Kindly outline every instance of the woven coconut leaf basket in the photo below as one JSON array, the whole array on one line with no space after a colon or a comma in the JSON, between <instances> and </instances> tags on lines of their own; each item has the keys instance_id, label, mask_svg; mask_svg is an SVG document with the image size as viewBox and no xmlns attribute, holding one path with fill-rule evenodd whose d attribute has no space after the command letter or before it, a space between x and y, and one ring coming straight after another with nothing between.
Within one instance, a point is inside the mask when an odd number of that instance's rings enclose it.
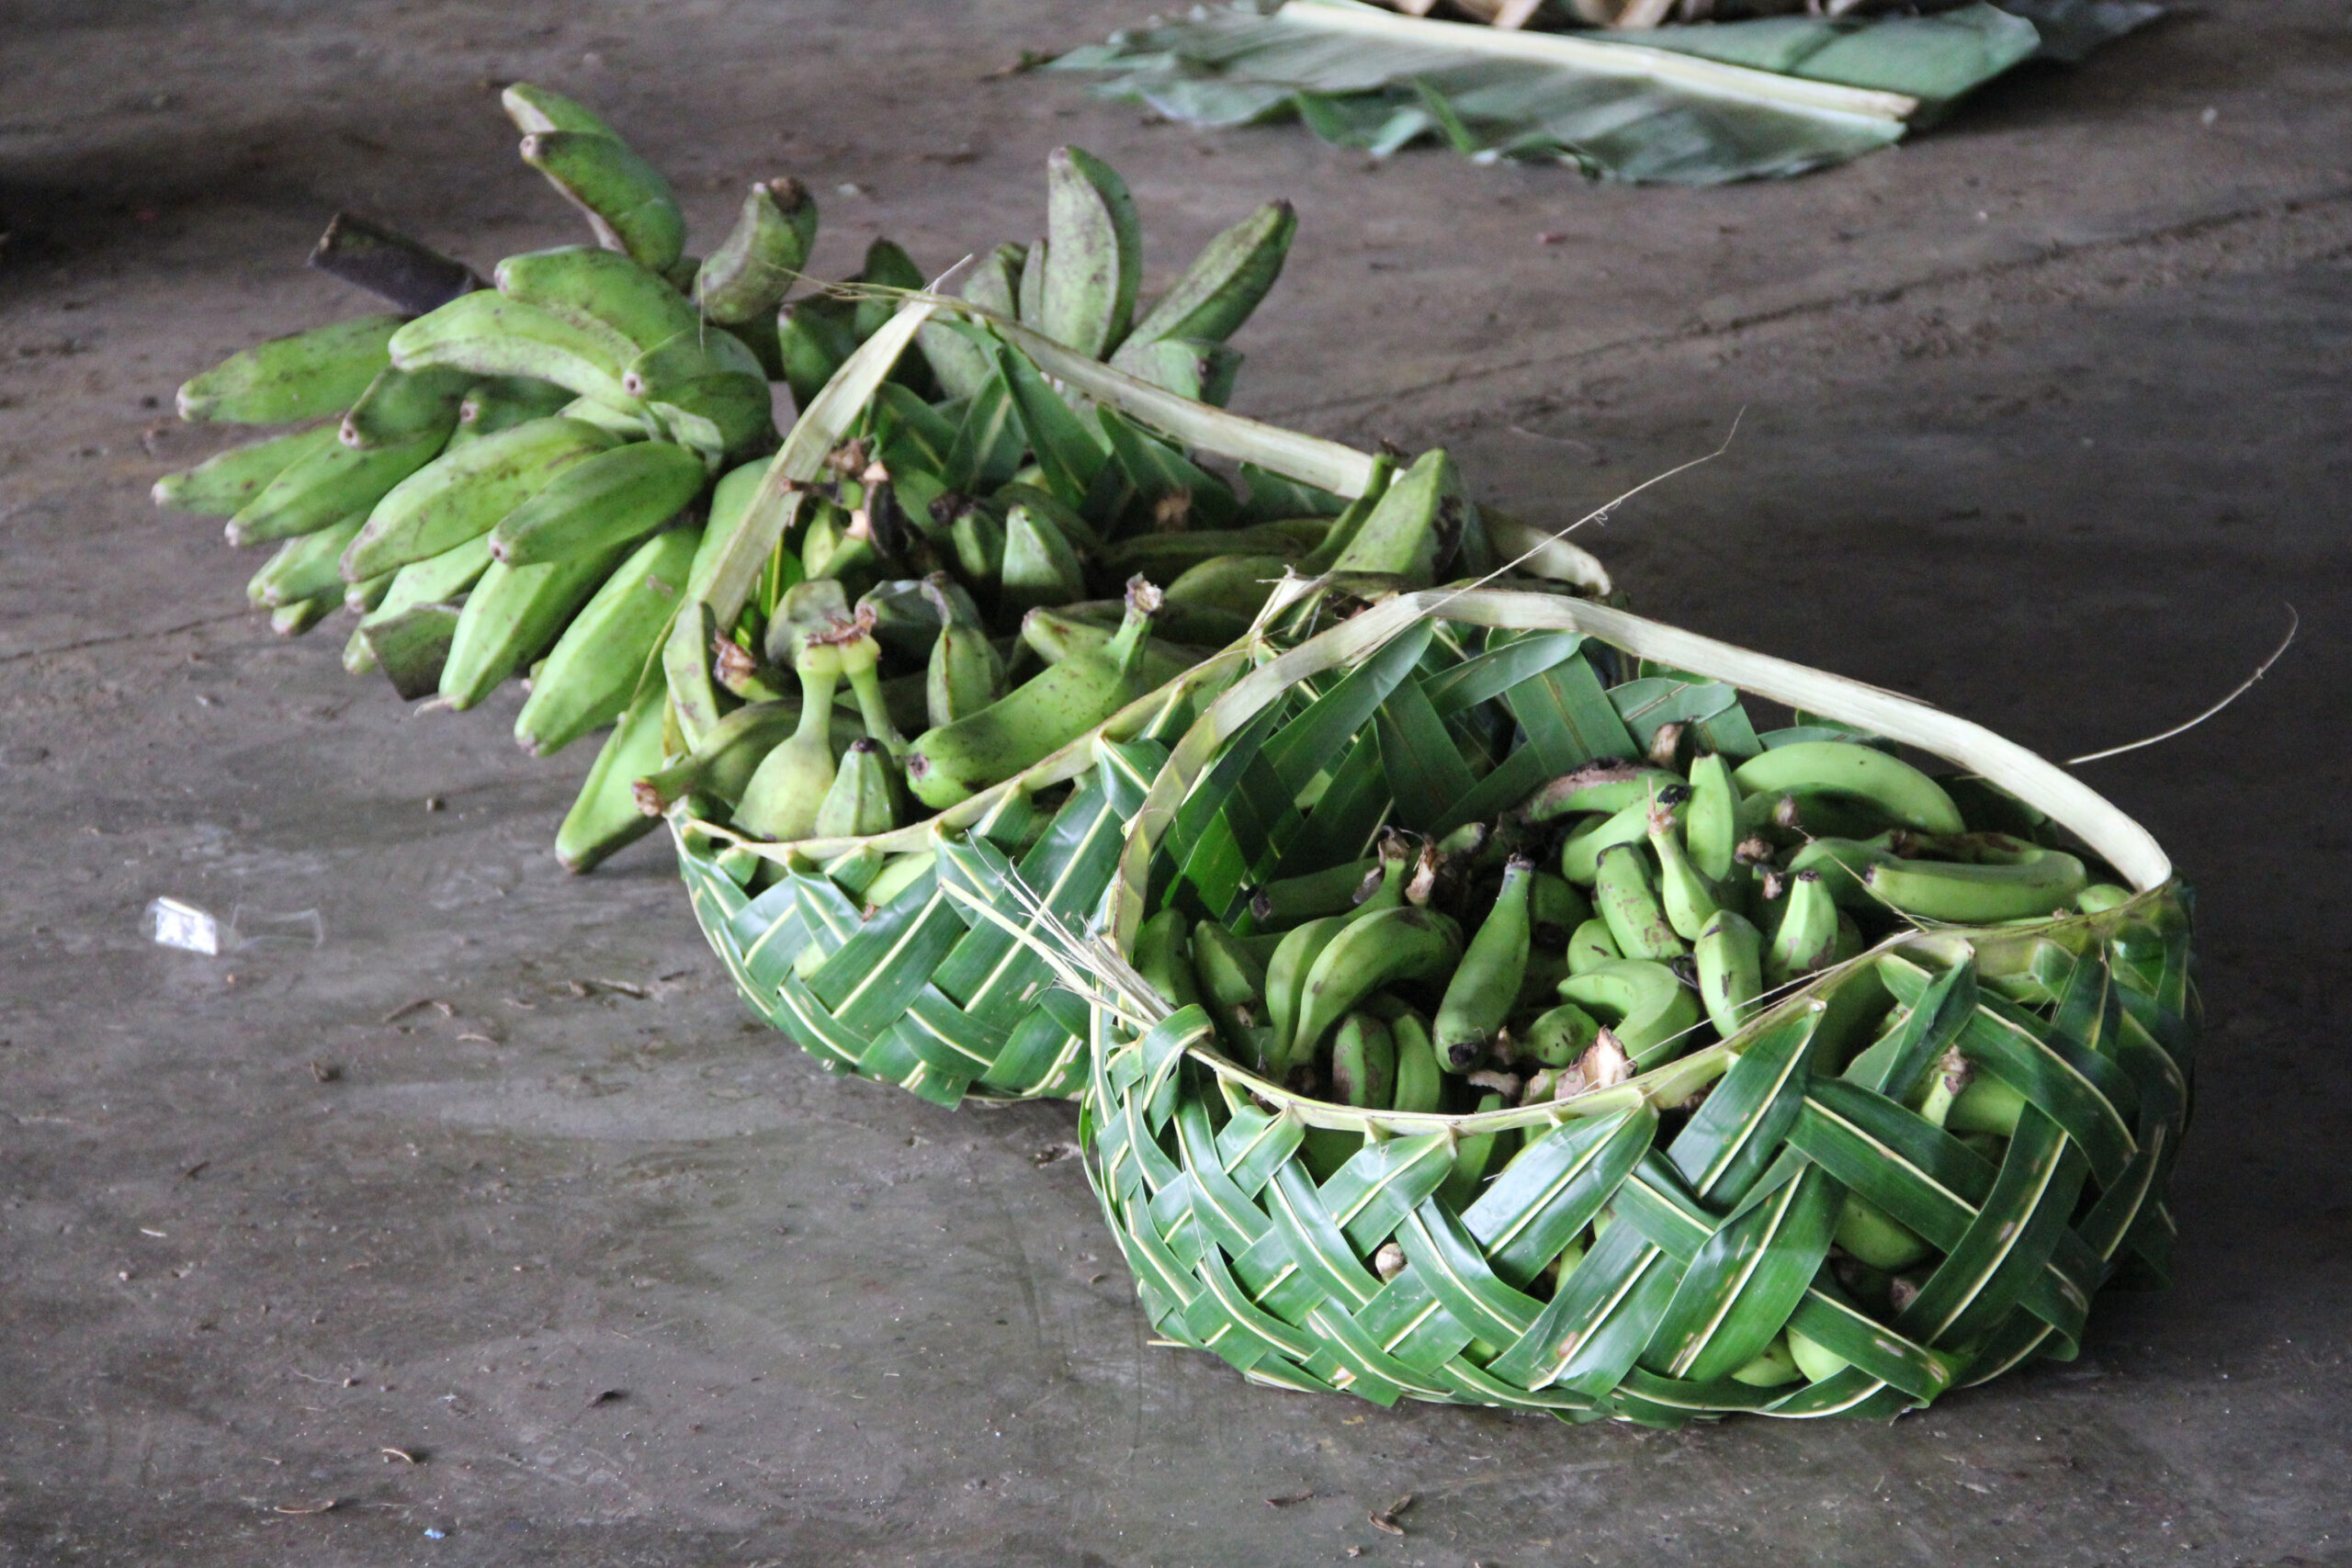
<instances>
[{"instance_id":1,"label":"woven coconut leaf basket","mask_svg":"<svg viewBox=\"0 0 2352 1568\"><path fill-rule=\"evenodd\" d=\"M1214 694L1252 664L1253 635L1182 672L1018 775L924 820L867 839L758 841L678 802L669 819L695 918L752 1010L831 1069L899 1084L931 1101L1077 1096L1084 1081L1088 1005L1057 981L1047 962L1002 926L1001 916L1025 924L1033 897L1053 919L1081 925L1091 919L1113 881L1126 827L1174 743ZM719 624L731 624L795 520L803 494L930 315L947 310L978 321L1075 397L1119 411L1168 442L1351 498L1364 493L1373 459L1345 447L1276 428L1177 395L1085 357L957 299L911 295L894 317L844 365L793 427L720 565L711 594ZM1518 570L1589 594L1609 592L1608 576L1589 554L1492 513L1483 521L1494 548L1521 555ZM926 855L932 864L876 906L863 897L891 858Z\"/></svg>"},{"instance_id":2,"label":"woven coconut leaf basket","mask_svg":"<svg viewBox=\"0 0 2352 1568\"><path fill-rule=\"evenodd\" d=\"M2102 1286L2164 1282L2174 1228L2163 1195L2190 1102L2189 897L2151 836L2070 776L1976 726L1879 690L1565 595L1480 590L1403 593L1263 662L1227 688L1183 735L1130 823L1107 935L1058 932L1061 967L1093 1003L1081 1142L1091 1176L1151 1320L1169 1342L1211 1350L1257 1382L1290 1389L1534 1409L1665 1426L1745 1411L1784 1417L1892 1416L2041 1357L2071 1359ZM2121 884L2098 909L1971 927L1919 919L1774 993L1724 1039L1700 1026L1630 1077L1484 1114L1410 1114L1340 1105L1250 1070L1198 1001L1174 1008L1129 965L1146 916L1171 908L1249 936L1253 886L1361 857L1384 826L1433 836L1510 807L1547 779L1598 759L1651 756L1668 721L1685 748L1737 761L1776 744L1830 734L1938 757L1983 782L1965 797L2033 821ZM1894 1271L1860 1266L1838 1242L1849 1204L1867 1204L1916 1240L1917 1260ZM1962 1079L2007 1105L1998 1137L1949 1114ZM1798 728L1758 734L1748 712L1758 699L1796 711Z\"/></svg>"}]
</instances>

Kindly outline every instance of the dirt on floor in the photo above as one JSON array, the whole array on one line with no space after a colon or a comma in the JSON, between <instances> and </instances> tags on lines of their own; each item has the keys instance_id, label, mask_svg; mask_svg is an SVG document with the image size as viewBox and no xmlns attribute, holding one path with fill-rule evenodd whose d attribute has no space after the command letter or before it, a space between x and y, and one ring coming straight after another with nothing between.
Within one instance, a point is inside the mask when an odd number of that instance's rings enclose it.
<instances>
[{"instance_id":1,"label":"dirt on floor","mask_svg":"<svg viewBox=\"0 0 2352 1568\"><path fill-rule=\"evenodd\" d=\"M1710 191L1634 190L1419 151L1377 165L1280 127L1207 135L1089 99L1077 81L1000 69L1145 15L1072 0L514 6L423 0L0 3L0 784L18 828L0 840L0 1563L1106 1564L2352 1562L2346 1300L2352 1297L2347 860L2347 493L2352 493L2352 18L2332 0L2206 0L2070 72L2021 72L1913 144L1803 180ZM243 559L205 521L154 513L146 487L221 441L168 415L176 383L242 344L365 307L300 262L333 209L354 206L475 262L574 236L571 216L516 159L492 87L526 76L587 97L673 176L707 237L752 178L796 173L820 193L830 273L886 231L930 265L1042 227L1045 153L1074 140L1128 175L1163 279L1215 229L1272 195L1296 200L1303 227L1286 278L1246 333L1241 409L1348 440L1449 445L1483 496L1556 526L1730 439L1724 452L1581 532L1647 612L1920 696L2062 759L2167 728L2236 685L2301 614L2299 642L2245 699L2184 737L2082 769L2165 842L2199 890L2207 1021L2197 1118L2175 1180L2179 1280L2169 1293L2101 1299L2084 1350L1886 1426L1742 1420L1672 1432L1272 1393L1206 1356L1158 1348L1076 1160L1069 1106L939 1111L898 1090L831 1077L740 1009L656 840L575 880L547 848L585 759L527 760L508 740L514 697L469 715L417 711L338 667L339 632L281 643L243 608ZM146 941L140 912L161 895L239 916L252 944L209 958ZM1367 1518L1409 1493L1399 1538Z\"/></svg>"}]
</instances>

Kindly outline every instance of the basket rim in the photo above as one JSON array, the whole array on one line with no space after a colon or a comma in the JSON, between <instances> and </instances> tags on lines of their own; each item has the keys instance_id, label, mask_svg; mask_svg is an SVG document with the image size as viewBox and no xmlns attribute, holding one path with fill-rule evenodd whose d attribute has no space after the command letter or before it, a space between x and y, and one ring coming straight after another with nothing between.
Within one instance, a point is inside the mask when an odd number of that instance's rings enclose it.
<instances>
[{"instance_id":1,"label":"basket rim","mask_svg":"<svg viewBox=\"0 0 2352 1568\"><path fill-rule=\"evenodd\" d=\"M1298 645L1236 680L1182 737L1131 822L1111 889L1110 939L1121 955L1132 953L1153 857L1178 808L1227 740L1301 679L1360 660L1428 617L1519 630L1577 632L1693 674L1724 680L1741 691L1850 723L1968 767L2049 814L2133 883L2134 897L2111 910L1997 927L1944 927L1901 932L1816 975L1750 1020L1737 1033L1620 1083L1558 1100L1480 1113L1404 1112L1347 1106L1289 1090L1223 1055L1205 1013L1178 1024L1179 1010L1143 998L1147 1028L1176 1028L1181 1047L1170 1059L1192 1059L1227 1084L1313 1126L1398 1137L1449 1130L1458 1136L1608 1115L1641 1105L1673 1106L1717 1077L1760 1035L1807 1010L1826 1010L1828 992L1892 953L1909 953L1947 964L1964 958L2023 960L2041 943L2090 941L2178 900L2186 886L2151 833L2102 797L2037 754L1980 726L1884 689L1749 650L1619 609L1549 593L1476 587L1430 590L1398 595ZM1274 593L1269 614L1313 591L1315 581L1292 579Z\"/></svg>"}]
</instances>

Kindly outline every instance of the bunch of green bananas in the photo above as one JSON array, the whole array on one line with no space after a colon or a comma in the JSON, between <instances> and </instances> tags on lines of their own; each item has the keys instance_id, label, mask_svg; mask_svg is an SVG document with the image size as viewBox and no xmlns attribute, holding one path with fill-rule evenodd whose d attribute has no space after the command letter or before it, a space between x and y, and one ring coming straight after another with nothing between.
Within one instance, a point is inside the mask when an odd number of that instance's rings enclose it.
<instances>
[{"instance_id":1,"label":"bunch of green bananas","mask_svg":"<svg viewBox=\"0 0 2352 1568\"><path fill-rule=\"evenodd\" d=\"M539 755L613 727L556 844L564 863L582 871L647 829L678 798L762 839L868 837L1017 773L1238 633L1269 587L1231 569L1340 551L1374 510L1256 471L1228 485L1138 423L1069 396L989 325L1014 322L1182 397L1221 402L1240 360L1226 344L1278 277L1296 224L1287 203L1272 202L1213 241L1156 303L1140 304L1141 238L1133 201L1114 171L1075 147L1049 160L1046 236L984 256L961 288L972 317L933 320L865 410L735 624L718 626L706 594L777 446L772 382L804 408L924 276L900 247L876 240L858 276L789 299L817 234L815 202L790 178L752 185L731 231L707 259L685 254L685 220L667 182L589 108L520 83L503 94L527 162L587 216L597 243L509 256L484 288L466 266L356 220L339 218L319 254L367 243L370 263L341 270L408 310L341 321L246 349L181 389L184 419L303 427L238 446L155 485L159 505L226 517L231 542L277 546L248 588L283 635L307 631L340 604L357 613L345 666L383 671L401 694L471 707L511 676L528 679L517 740ZM1216 591L1165 595L1156 587L1223 564Z\"/></svg>"},{"instance_id":2,"label":"bunch of green bananas","mask_svg":"<svg viewBox=\"0 0 2352 1568\"><path fill-rule=\"evenodd\" d=\"M1138 929L1134 967L1171 1005L1203 1004L1230 1057L1283 1087L1366 1110L1452 1114L1543 1102L1611 1086L1743 1028L1775 995L1895 931L1942 924L1977 926L2109 909L2130 896L2049 841L2047 820L1979 778L1935 778L1860 736L1819 723L1770 733L1742 761L1702 746L1700 727L1673 721L1652 732L1646 757L1596 762L1546 783L1493 823L1472 822L1433 840L1384 829L1372 857L1304 872L1256 888L1232 927L1163 908ZM1945 1087L1932 1118L1958 1131L2005 1137L2019 1111L2014 1090L1985 1078ZM1882 987L1846 986L1822 1038L1853 1035L1886 1010ZM1884 1216L1853 1214L1850 1251L1884 1265L1902 1247L1873 1228ZM1353 1134L1310 1134L1309 1163L1333 1168L1361 1143Z\"/></svg>"}]
</instances>

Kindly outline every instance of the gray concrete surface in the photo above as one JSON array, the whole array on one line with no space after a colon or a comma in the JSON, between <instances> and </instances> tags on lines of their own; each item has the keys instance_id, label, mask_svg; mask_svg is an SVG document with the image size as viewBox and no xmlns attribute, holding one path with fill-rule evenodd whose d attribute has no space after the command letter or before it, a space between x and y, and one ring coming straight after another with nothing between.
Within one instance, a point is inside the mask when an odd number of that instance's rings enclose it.
<instances>
[{"instance_id":1,"label":"gray concrete surface","mask_svg":"<svg viewBox=\"0 0 2352 1568\"><path fill-rule=\"evenodd\" d=\"M0 4L0 185L17 229L0 264L0 1561L11 1564L751 1564L1733 1563L2352 1562L2346 957L2347 349L2352 351L2352 17L2327 0L2210 0L2075 73L2020 76L1917 144L1800 182L1711 192L1632 191L1418 153L1376 169L1281 130L1204 137L992 65L1140 17L1141 6L357 2ZM1347 438L1454 443L1484 491L1561 521L1740 430L1726 456L1626 506L1591 535L1647 609L1925 696L2062 757L2165 728L2231 687L2301 610L2302 641L2245 701L2184 739L2085 770L2168 842L2202 890L2210 1032L2199 1113L2177 1179L2180 1285L2101 1303L2086 1352L1886 1427L1738 1422L1671 1435L1259 1391L1211 1359L1155 1348L1074 1161L1068 1107L942 1113L896 1091L830 1079L740 1013L658 847L569 881L545 849L579 764L523 760L493 712L421 716L338 670L334 634L280 645L241 611L242 560L204 523L150 512L146 483L210 446L159 412L181 378L240 344L354 308L297 262L334 206L355 204L482 262L571 233L566 215L516 161L485 83L526 74L591 96L677 177L707 234L746 178L796 171L826 194L828 265L886 228L931 263L1040 227L1044 152L1075 139L1127 172L1166 269L1227 217L1274 193L1298 200L1304 229L1289 277L1249 334L1244 407ZM201 959L144 943L139 910L163 893L228 909L321 912L326 941ZM1365 1517L1410 1493L1401 1540Z\"/></svg>"}]
</instances>

